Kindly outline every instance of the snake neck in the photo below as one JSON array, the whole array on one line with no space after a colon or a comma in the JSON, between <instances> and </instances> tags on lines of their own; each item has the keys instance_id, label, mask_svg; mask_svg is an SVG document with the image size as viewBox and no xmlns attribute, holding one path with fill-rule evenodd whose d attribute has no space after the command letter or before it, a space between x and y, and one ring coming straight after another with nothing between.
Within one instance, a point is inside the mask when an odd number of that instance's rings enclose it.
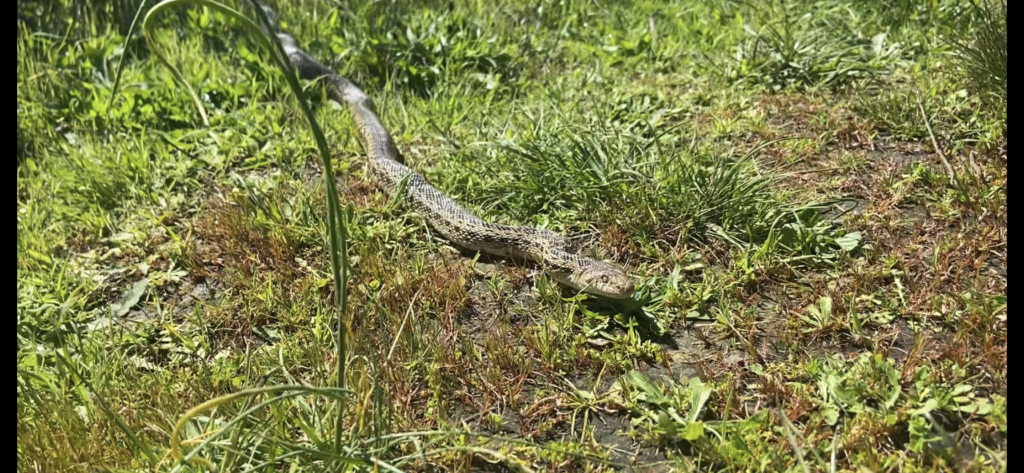
<instances>
[{"instance_id":1,"label":"snake neck","mask_svg":"<svg viewBox=\"0 0 1024 473\"><path fill-rule=\"evenodd\" d=\"M375 106L371 98L348 80L328 70L328 74L324 78L330 98L340 103L347 103L352 111L359 132L368 149L369 158L376 160L381 159L403 163L404 160L392 138L386 131L376 112Z\"/></svg>"},{"instance_id":2,"label":"snake neck","mask_svg":"<svg viewBox=\"0 0 1024 473\"><path fill-rule=\"evenodd\" d=\"M349 80L340 76L331 69L315 60L299 49L294 39L284 34L278 34L290 61L301 78L308 80L320 80L325 84L329 98L339 103L348 104L353 114L361 137L368 147L368 153L371 159L388 159L401 163L403 160L393 140L387 132L376 112L375 106L371 98Z\"/></svg>"}]
</instances>

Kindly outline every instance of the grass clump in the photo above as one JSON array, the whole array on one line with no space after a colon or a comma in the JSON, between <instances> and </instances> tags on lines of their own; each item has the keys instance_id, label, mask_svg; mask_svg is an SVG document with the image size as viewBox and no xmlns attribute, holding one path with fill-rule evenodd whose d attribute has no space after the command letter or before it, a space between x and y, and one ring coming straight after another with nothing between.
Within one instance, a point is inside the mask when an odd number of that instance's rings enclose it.
<instances>
[{"instance_id":1,"label":"grass clump","mask_svg":"<svg viewBox=\"0 0 1024 473\"><path fill-rule=\"evenodd\" d=\"M977 94L1000 111L1005 110L1007 97L1007 71L1008 67L1007 46L1007 5L1005 1L999 2L986 1L973 5L973 21L977 23L968 40L962 37L954 39L958 51L958 55L966 75Z\"/></svg>"}]
</instances>

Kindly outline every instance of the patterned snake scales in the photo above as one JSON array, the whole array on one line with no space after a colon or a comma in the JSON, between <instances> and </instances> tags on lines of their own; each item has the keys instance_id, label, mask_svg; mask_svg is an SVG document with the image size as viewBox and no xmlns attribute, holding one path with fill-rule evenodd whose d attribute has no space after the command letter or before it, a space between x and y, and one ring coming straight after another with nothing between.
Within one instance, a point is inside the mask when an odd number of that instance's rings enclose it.
<instances>
[{"instance_id":1,"label":"patterned snake scales","mask_svg":"<svg viewBox=\"0 0 1024 473\"><path fill-rule=\"evenodd\" d=\"M613 265L565 251L565 239L559 234L546 230L491 223L476 217L430 184L425 178L402 164L395 143L377 116L372 100L351 82L315 60L297 46L297 42L289 34L277 33L278 37L290 61L303 79L313 80L322 78L327 87L330 98L351 108L360 134L365 142L372 173L378 185L386 192L393 195L406 177L404 202L427 219L428 223L451 242L466 249L506 257L514 257L536 262L556 281L578 290L605 297L619 299L629 298L634 290L633 282L623 270Z\"/></svg>"}]
</instances>

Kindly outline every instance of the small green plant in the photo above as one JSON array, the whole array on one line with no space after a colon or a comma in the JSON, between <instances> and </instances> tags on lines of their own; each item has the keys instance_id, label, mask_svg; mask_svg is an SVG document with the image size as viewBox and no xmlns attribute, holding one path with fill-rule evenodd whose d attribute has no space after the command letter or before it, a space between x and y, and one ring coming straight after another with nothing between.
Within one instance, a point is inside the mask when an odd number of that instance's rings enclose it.
<instances>
[{"instance_id":1,"label":"small green plant","mask_svg":"<svg viewBox=\"0 0 1024 473\"><path fill-rule=\"evenodd\" d=\"M820 298L817 304L810 305L805 309L804 313L800 314L800 318L813 328L805 329L805 331L820 330L830 328L834 321L832 314L832 299L826 296Z\"/></svg>"},{"instance_id":2,"label":"small green plant","mask_svg":"<svg viewBox=\"0 0 1024 473\"><path fill-rule=\"evenodd\" d=\"M639 408L641 416L633 420L634 425L640 425L656 429L659 434L670 437L677 437L693 442L703 437L708 426L701 420L707 403L714 391L696 378L691 378L685 386L673 385L667 394L647 377L636 371L629 371L621 378L620 385L626 392L626 396L649 407Z\"/></svg>"},{"instance_id":3,"label":"small green plant","mask_svg":"<svg viewBox=\"0 0 1024 473\"><path fill-rule=\"evenodd\" d=\"M815 256L823 260L833 259L841 252L849 253L863 247L862 242L862 233L856 232L842 233L832 222L820 219L820 211L815 208L808 208L793 214L794 218L792 222L784 224L779 232L778 243L789 255L800 256Z\"/></svg>"}]
</instances>

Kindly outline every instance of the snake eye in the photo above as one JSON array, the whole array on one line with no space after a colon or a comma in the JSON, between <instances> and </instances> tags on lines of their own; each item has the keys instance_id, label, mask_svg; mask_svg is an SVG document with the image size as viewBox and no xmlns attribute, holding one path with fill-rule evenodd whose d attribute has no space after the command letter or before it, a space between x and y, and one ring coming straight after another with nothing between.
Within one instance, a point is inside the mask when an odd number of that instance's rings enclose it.
<instances>
[{"instance_id":1,"label":"snake eye","mask_svg":"<svg viewBox=\"0 0 1024 473\"><path fill-rule=\"evenodd\" d=\"M606 275L602 275L601 278L601 282L604 283L608 283L609 281L609 277Z\"/></svg>"}]
</instances>

